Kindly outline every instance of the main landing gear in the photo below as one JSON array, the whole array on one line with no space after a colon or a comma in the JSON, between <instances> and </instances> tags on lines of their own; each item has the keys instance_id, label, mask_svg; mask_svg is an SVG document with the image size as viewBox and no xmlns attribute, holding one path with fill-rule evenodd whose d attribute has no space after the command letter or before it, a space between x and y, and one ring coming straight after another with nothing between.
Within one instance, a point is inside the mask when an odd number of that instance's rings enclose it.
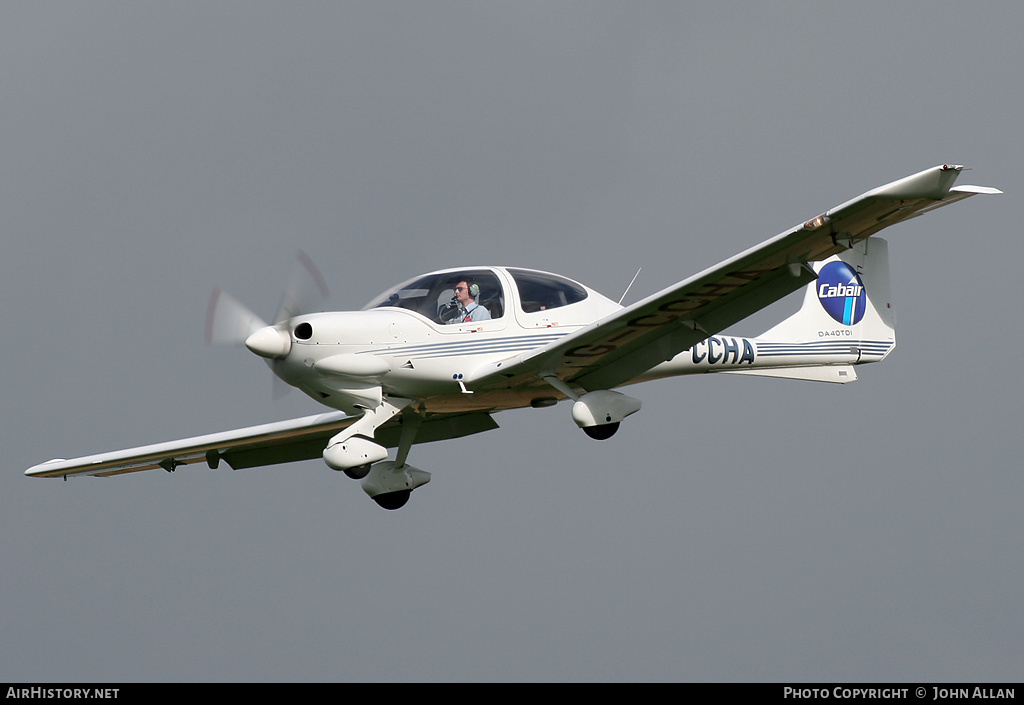
<instances>
[{"instance_id":1,"label":"main landing gear","mask_svg":"<svg viewBox=\"0 0 1024 705\"><path fill-rule=\"evenodd\" d=\"M591 438L597 440L605 440L613 436L619 428L620 424L619 422L589 426L585 426L581 429Z\"/></svg>"},{"instance_id":2,"label":"main landing gear","mask_svg":"<svg viewBox=\"0 0 1024 705\"><path fill-rule=\"evenodd\" d=\"M565 382L554 375L541 375L543 380L574 401L572 415L574 422L591 438L598 440L606 440L615 434L624 418L640 410L642 404L639 400L611 390L597 390L589 392Z\"/></svg>"}]
</instances>

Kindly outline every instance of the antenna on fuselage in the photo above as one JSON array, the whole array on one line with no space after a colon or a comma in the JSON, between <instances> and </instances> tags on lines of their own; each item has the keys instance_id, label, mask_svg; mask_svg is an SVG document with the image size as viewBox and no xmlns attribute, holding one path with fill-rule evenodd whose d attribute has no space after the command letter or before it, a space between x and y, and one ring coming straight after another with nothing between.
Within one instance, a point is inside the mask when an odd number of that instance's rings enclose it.
<instances>
[{"instance_id":1,"label":"antenna on fuselage","mask_svg":"<svg viewBox=\"0 0 1024 705\"><path fill-rule=\"evenodd\" d=\"M625 297L642 270L643 267L639 268L624 292L618 301L618 304L621 305Z\"/></svg>"}]
</instances>

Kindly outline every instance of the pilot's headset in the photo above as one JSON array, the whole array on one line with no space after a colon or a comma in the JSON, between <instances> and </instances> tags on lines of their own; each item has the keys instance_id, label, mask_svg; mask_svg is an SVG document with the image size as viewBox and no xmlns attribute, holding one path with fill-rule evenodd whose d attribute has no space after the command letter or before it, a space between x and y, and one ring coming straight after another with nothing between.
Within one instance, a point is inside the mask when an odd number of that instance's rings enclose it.
<instances>
[{"instance_id":1,"label":"pilot's headset","mask_svg":"<svg viewBox=\"0 0 1024 705\"><path fill-rule=\"evenodd\" d=\"M480 293L480 285L475 281L471 280L467 282L468 288L468 292L471 298L475 301L478 297Z\"/></svg>"}]
</instances>

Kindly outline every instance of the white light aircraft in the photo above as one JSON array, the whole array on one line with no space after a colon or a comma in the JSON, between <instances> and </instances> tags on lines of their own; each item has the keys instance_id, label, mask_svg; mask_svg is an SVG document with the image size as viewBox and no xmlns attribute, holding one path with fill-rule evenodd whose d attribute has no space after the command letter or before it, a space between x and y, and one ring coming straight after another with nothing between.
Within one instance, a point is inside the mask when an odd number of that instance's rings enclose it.
<instances>
[{"instance_id":1,"label":"white light aircraft","mask_svg":"<svg viewBox=\"0 0 1024 705\"><path fill-rule=\"evenodd\" d=\"M426 274L387 289L358 312L304 313L299 294L288 295L273 325L266 325L231 297L216 294L211 306L212 338L239 340L267 362L275 374L333 411L295 419L69 460L55 459L26 470L32 477L107 476L159 468L169 471L198 462L241 469L322 457L328 467L360 480L364 491L385 509L396 509L406 504L412 490L430 481L430 474L406 463L412 444L461 437L498 427L491 414L505 409L550 406L571 398L573 422L594 439L608 439L624 419L640 410L641 402L614 388L657 378L715 372L843 383L856 380L855 365L883 360L896 345L889 289L887 242L872 235L889 226L972 195L1001 193L995 188L953 185L963 166L941 165L884 185L812 218L713 267L625 307L576 282L554 274L513 267L468 266ZM722 335L721 331L803 286L807 288L800 311L757 338Z\"/></svg>"}]
</instances>

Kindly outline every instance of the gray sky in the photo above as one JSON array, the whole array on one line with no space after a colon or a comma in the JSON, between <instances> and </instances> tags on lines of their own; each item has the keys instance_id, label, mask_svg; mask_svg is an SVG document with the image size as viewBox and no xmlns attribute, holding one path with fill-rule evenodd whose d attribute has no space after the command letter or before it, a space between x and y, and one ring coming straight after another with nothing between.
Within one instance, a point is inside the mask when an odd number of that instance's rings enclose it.
<instances>
[{"instance_id":1,"label":"gray sky","mask_svg":"<svg viewBox=\"0 0 1024 705\"><path fill-rule=\"evenodd\" d=\"M288 680L1020 680L1024 635L1019 596L1024 572L1019 298L1013 294L1024 249L1019 228L1024 10L1016 3L911 3L834 3L4 3L0 8L0 292L5 470L0 476L0 679L9 681ZM434 475L398 513L380 510L355 483L315 462L236 472L204 469L63 482L25 479L23 469L54 456L71 457L317 412L319 407L298 393L274 403L267 367L243 349L205 347L202 330L210 290L218 285L270 317L300 246L316 260L331 286L331 308L358 308L384 287L423 271L462 264L509 264L561 272L617 298L640 265L633 301L873 187L942 162L968 164L959 182L1001 187L1007 195L975 198L889 230L899 349L847 387L751 378L692 377L633 387L645 406L608 442L593 442L573 426L568 406L501 413L497 432L414 448L409 461ZM776 310L736 329L753 335L787 313Z\"/></svg>"}]
</instances>

